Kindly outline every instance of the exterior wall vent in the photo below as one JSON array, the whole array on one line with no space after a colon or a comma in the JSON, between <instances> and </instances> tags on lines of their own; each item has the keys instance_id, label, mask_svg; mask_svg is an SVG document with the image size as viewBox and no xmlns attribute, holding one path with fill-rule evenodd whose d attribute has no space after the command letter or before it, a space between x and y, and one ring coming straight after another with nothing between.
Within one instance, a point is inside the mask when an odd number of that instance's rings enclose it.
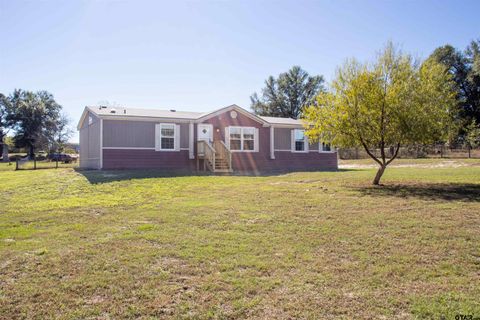
<instances>
[{"instance_id":1,"label":"exterior wall vent","mask_svg":"<svg viewBox=\"0 0 480 320\"><path fill-rule=\"evenodd\" d=\"M174 109L170 109L170 112L176 112L176 110Z\"/></svg>"},{"instance_id":2,"label":"exterior wall vent","mask_svg":"<svg viewBox=\"0 0 480 320\"><path fill-rule=\"evenodd\" d=\"M116 113L116 111L113 107L110 111L110 113Z\"/></svg>"}]
</instances>

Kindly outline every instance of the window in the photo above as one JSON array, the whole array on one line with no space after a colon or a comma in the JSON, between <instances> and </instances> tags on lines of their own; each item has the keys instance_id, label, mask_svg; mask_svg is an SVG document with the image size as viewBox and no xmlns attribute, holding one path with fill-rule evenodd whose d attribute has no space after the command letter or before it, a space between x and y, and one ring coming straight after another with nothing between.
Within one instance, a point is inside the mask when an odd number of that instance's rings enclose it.
<instances>
[{"instance_id":1,"label":"window","mask_svg":"<svg viewBox=\"0 0 480 320\"><path fill-rule=\"evenodd\" d=\"M327 143L322 142L322 151L331 151L331 145Z\"/></svg>"},{"instance_id":2,"label":"window","mask_svg":"<svg viewBox=\"0 0 480 320\"><path fill-rule=\"evenodd\" d=\"M294 132L293 136L294 138L294 151L298 152L302 152L307 151L306 148L306 138L304 132L304 130L299 129L295 129Z\"/></svg>"},{"instance_id":3,"label":"window","mask_svg":"<svg viewBox=\"0 0 480 320\"><path fill-rule=\"evenodd\" d=\"M92 116L89 116L88 119L88 125L91 125L93 123L93 119Z\"/></svg>"},{"instance_id":4,"label":"window","mask_svg":"<svg viewBox=\"0 0 480 320\"><path fill-rule=\"evenodd\" d=\"M160 127L160 150L174 150L175 148L175 124L161 124Z\"/></svg>"},{"instance_id":5,"label":"window","mask_svg":"<svg viewBox=\"0 0 480 320\"><path fill-rule=\"evenodd\" d=\"M229 127L230 150L235 151L255 151L256 142L255 135L255 128L251 127Z\"/></svg>"},{"instance_id":6,"label":"window","mask_svg":"<svg viewBox=\"0 0 480 320\"><path fill-rule=\"evenodd\" d=\"M231 127L230 130L230 150L242 150L242 128L238 127Z\"/></svg>"},{"instance_id":7,"label":"window","mask_svg":"<svg viewBox=\"0 0 480 320\"><path fill-rule=\"evenodd\" d=\"M255 128L243 128L243 150L248 151L253 151L254 149L254 142Z\"/></svg>"}]
</instances>

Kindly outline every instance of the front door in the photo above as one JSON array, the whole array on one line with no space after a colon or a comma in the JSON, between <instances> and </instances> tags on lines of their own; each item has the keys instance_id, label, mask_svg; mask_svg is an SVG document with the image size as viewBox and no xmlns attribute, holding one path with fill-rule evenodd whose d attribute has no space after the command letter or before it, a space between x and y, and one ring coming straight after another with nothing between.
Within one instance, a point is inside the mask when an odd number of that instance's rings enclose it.
<instances>
[{"instance_id":1,"label":"front door","mask_svg":"<svg viewBox=\"0 0 480 320\"><path fill-rule=\"evenodd\" d=\"M213 142L213 126L210 124L198 124L197 140L202 140L206 141L210 143Z\"/></svg>"}]
</instances>

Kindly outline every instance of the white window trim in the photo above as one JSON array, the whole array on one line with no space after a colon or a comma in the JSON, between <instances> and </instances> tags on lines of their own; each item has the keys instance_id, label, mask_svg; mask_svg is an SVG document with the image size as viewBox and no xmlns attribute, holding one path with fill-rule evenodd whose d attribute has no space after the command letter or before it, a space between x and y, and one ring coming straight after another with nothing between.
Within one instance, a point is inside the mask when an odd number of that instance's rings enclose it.
<instances>
[{"instance_id":1,"label":"white window trim","mask_svg":"<svg viewBox=\"0 0 480 320\"><path fill-rule=\"evenodd\" d=\"M246 153L253 152L258 152L258 146L259 140L258 133L258 129L254 127L238 126L229 126L227 132L228 130L228 140L228 144L227 144L231 152L242 152ZM241 129L241 138L240 138L242 150L232 150L230 146L231 146L230 141L230 132L231 128L234 128ZM249 129L253 129L254 133L254 140L253 138L254 144L254 149L252 150L243 150L243 140L244 142L243 130L244 128Z\"/></svg>"},{"instance_id":2,"label":"white window trim","mask_svg":"<svg viewBox=\"0 0 480 320\"><path fill-rule=\"evenodd\" d=\"M304 133L304 150L300 151L297 151L295 148L295 141L296 143L295 136L295 131L297 130L301 130L306 131L303 129L292 129L291 132L291 150L289 150L293 153L308 153L309 151L309 145L308 138Z\"/></svg>"},{"instance_id":3,"label":"white window trim","mask_svg":"<svg viewBox=\"0 0 480 320\"><path fill-rule=\"evenodd\" d=\"M155 151L170 152L176 152L180 150L179 146L180 142L179 131L179 127L180 126L175 123L160 123L156 125L155 139L156 143L155 147ZM161 141L162 137L161 132L162 126L173 126L174 130L174 136L173 134L174 143L174 147L173 149L167 148L162 148L161 145Z\"/></svg>"}]
</instances>

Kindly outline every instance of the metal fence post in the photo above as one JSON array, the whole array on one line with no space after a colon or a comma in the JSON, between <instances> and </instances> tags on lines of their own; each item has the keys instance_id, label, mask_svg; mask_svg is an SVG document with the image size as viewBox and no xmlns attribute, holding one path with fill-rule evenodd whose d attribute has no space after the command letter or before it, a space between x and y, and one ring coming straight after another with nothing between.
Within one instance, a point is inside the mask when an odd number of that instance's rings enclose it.
<instances>
[{"instance_id":1,"label":"metal fence post","mask_svg":"<svg viewBox=\"0 0 480 320\"><path fill-rule=\"evenodd\" d=\"M18 156L16 159L16 165L15 170L18 170L19 169L18 160Z\"/></svg>"},{"instance_id":2,"label":"metal fence post","mask_svg":"<svg viewBox=\"0 0 480 320\"><path fill-rule=\"evenodd\" d=\"M36 170L36 156L34 153L34 170Z\"/></svg>"}]
</instances>

